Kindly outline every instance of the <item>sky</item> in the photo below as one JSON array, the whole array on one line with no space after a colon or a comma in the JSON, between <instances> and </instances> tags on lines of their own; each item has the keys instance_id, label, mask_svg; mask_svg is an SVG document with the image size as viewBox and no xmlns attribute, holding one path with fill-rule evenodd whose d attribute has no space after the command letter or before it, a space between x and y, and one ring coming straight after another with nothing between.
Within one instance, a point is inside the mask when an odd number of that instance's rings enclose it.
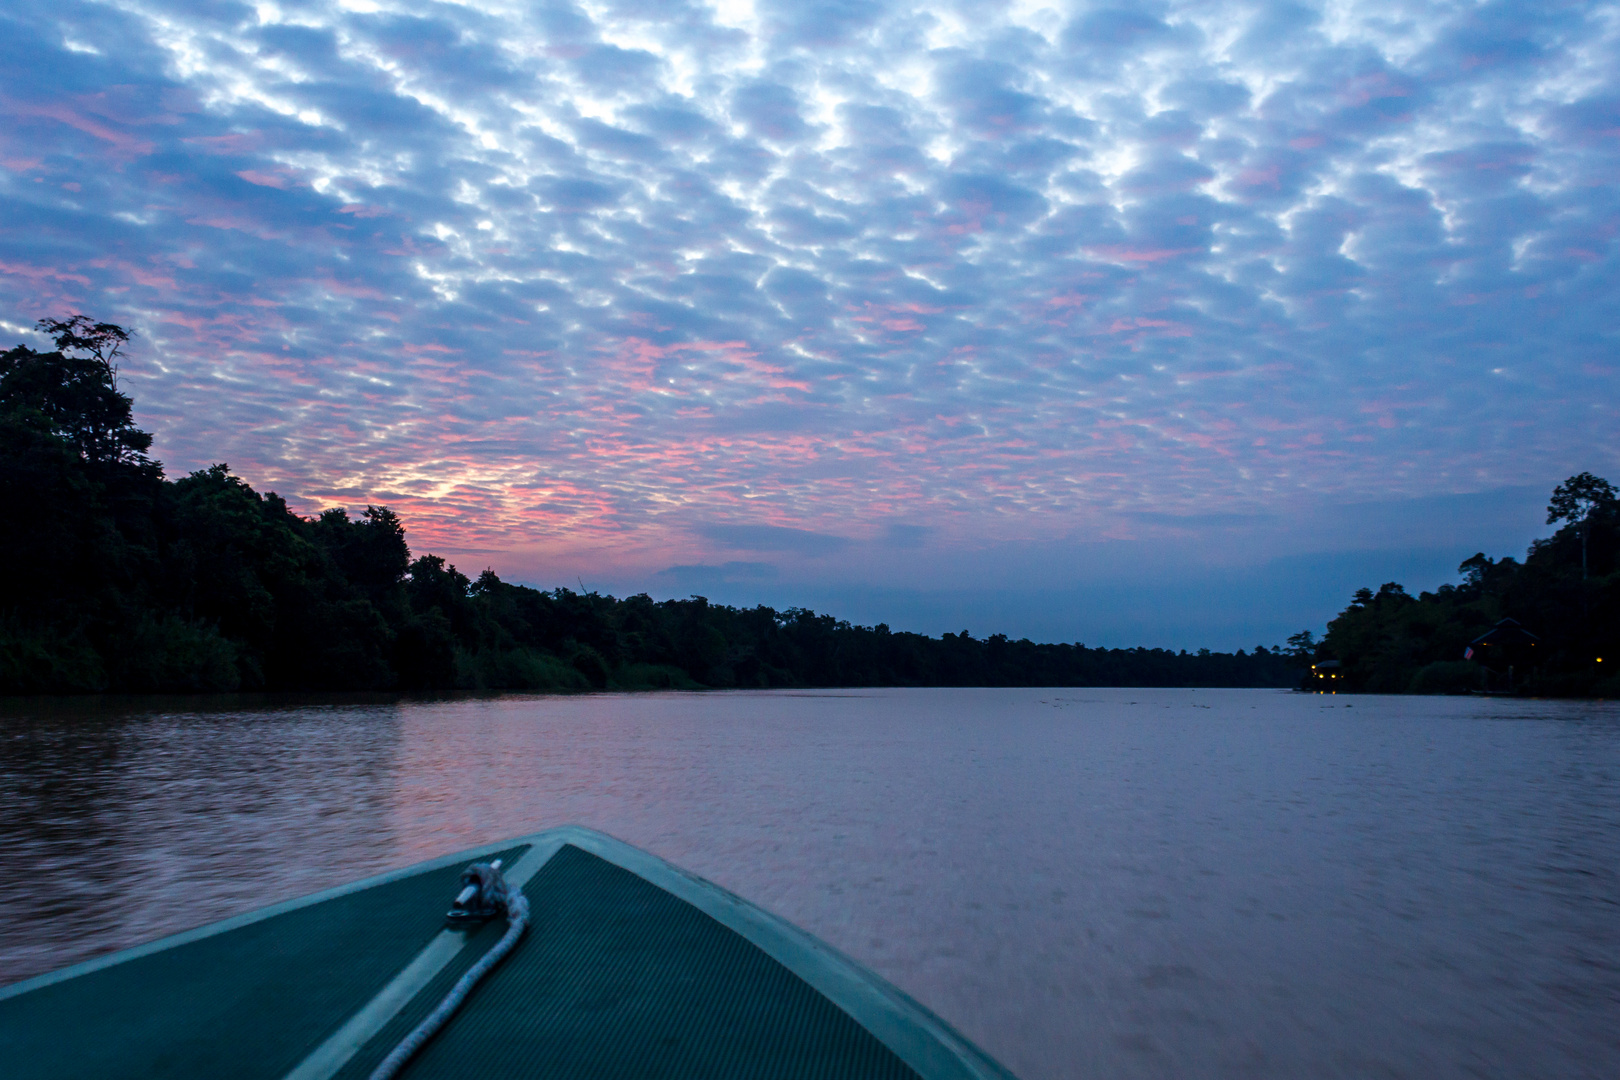
<instances>
[{"instance_id":1,"label":"sky","mask_svg":"<svg viewBox=\"0 0 1620 1080\"><path fill-rule=\"evenodd\" d=\"M78 312L136 330L120 378L171 477L219 462L303 512L386 503L403 515L413 549L533 585L816 608L864 624L1124 646L1246 648L1324 625L1363 584L1434 588L1473 552L1520 555L1543 525L1551 487L1582 469L1620 480L1616 324L1620 306L1620 5L1612 3L877 3L762 0L478 3L7 0L0 26L0 340L41 346L33 321Z\"/></svg>"}]
</instances>

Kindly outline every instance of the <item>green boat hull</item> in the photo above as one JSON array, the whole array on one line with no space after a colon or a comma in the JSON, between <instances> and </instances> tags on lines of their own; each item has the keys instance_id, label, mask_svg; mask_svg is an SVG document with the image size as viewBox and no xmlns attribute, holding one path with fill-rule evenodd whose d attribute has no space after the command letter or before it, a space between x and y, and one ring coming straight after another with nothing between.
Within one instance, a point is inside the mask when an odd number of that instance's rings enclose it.
<instances>
[{"instance_id":1,"label":"green boat hull","mask_svg":"<svg viewBox=\"0 0 1620 1080\"><path fill-rule=\"evenodd\" d=\"M500 921L469 931L444 929L443 914L467 862L499 858L530 901L533 926L514 952L478 985L461 1011L405 1068L411 1079L480 1077L663 1078L771 1077L1007 1080L1009 1074L942 1021L876 976L790 924L662 860L589 829L567 827L471 850L252 913L0 989L0 1056L7 1078L227 1076L249 1080L365 1078L501 934Z\"/></svg>"}]
</instances>

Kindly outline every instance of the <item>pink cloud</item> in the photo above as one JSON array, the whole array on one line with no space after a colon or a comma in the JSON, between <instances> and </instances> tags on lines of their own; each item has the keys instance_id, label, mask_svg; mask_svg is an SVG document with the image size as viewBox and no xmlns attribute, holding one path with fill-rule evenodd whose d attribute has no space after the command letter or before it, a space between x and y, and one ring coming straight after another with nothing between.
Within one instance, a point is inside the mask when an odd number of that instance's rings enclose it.
<instances>
[{"instance_id":1,"label":"pink cloud","mask_svg":"<svg viewBox=\"0 0 1620 1080\"><path fill-rule=\"evenodd\" d=\"M1164 248L1140 249L1125 245L1106 245L1089 247L1084 250L1109 260L1130 263L1153 263L1189 254L1200 252L1201 248Z\"/></svg>"},{"instance_id":2,"label":"pink cloud","mask_svg":"<svg viewBox=\"0 0 1620 1080\"><path fill-rule=\"evenodd\" d=\"M356 298L378 300L388 300L389 296L378 288L361 283L340 281L328 275L316 281L319 287L332 294ZM424 350L434 350L442 347L428 345L419 347ZM444 349L441 351L450 352L454 350Z\"/></svg>"},{"instance_id":3,"label":"pink cloud","mask_svg":"<svg viewBox=\"0 0 1620 1080\"><path fill-rule=\"evenodd\" d=\"M1338 96L1347 103L1356 106L1365 105L1375 100L1409 97L1412 89L1386 72L1375 72L1351 79L1341 86Z\"/></svg>"},{"instance_id":4,"label":"pink cloud","mask_svg":"<svg viewBox=\"0 0 1620 1080\"><path fill-rule=\"evenodd\" d=\"M1274 190L1280 190L1280 167L1274 163L1262 168L1253 168L1244 170L1237 175L1236 181L1239 185L1249 187L1268 187Z\"/></svg>"},{"instance_id":5,"label":"pink cloud","mask_svg":"<svg viewBox=\"0 0 1620 1080\"><path fill-rule=\"evenodd\" d=\"M5 111L16 117L40 117L54 120L110 144L117 157L128 159L152 154L156 145L149 140L138 138L118 129L101 119L86 115L87 110L81 107L87 99L80 98L80 109L66 102L26 103L7 102L4 106Z\"/></svg>"},{"instance_id":6,"label":"pink cloud","mask_svg":"<svg viewBox=\"0 0 1620 1080\"><path fill-rule=\"evenodd\" d=\"M252 184L284 190L290 189L295 185L295 181L289 176L281 172L271 173L255 170L240 170L235 175Z\"/></svg>"},{"instance_id":7,"label":"pink cloud","mask_svg":"<svg viewBox=\"0 0 1620 1080\"><path fill-rule=\"evenodd\" d=\"M1106 332L1113 334L1126 333L1141 330L1162 330L1166 336L1177 337L1192 336L1192 329L1184 325L1165 320L1139 317L1123 317L1115 319Z\"/></svg>"},{"instance_id":8,"label":"pink cloud","mask_svg":"<svg viewBox=\"0 0 1620 1080\"><path fill-rule=\"evenodd\" d=\"M122 259L109 257L91 261L88 265L99 268L115 270L136 283L150 288L178 289L179 285L171 274L163 271L153 270Z\"/></svg>"},{"instance_id":9,"label":"pink cloud","mask_svg":"<svg viewBox=\"0 0 1620 1080\"><path fill-rule=\"evenodd\" d=\"M89 278L79 273L67 272L47 267L38 267L23 263L0 261L0 274L23 278L35 282L50 280L57 281L70 281L87 286L91 283Z\"/></svg>"},{"instance_id":10,"label":"pink cloud","mask_svg":"<svg viewBox=\"0 0 1620 1080\"><path fill-rule=\"evenodd\" d=\"M261 148L265 142L262 132L250 131L216 136L198 136L188 137L182 140L186 144L195 146L209 153L221 155L237 155L252 152Z\"/></svg>"}]
</instances>

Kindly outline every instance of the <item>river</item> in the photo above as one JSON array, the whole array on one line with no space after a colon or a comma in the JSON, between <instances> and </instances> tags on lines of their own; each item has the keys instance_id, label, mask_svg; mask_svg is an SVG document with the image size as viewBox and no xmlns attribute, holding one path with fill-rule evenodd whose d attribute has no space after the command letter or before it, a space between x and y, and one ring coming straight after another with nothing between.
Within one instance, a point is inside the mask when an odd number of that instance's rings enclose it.
<instances>
[{"instance_id":1,"label":"river","mask_svg":"<svg viewBox=\"0 0 1620 1080\"><path fill-rule=\"evenodd\" d=\"M527 696L418 701L352 698L0 702L0 983L437 854L570 822L595 827L682 865L808 929L910 992L1027 1080L1070 1078L1620 1077L1620 708L1612 704L1452 698L1319 697L1272 691L1016 689Z\"/></svg>"}]
</instances>

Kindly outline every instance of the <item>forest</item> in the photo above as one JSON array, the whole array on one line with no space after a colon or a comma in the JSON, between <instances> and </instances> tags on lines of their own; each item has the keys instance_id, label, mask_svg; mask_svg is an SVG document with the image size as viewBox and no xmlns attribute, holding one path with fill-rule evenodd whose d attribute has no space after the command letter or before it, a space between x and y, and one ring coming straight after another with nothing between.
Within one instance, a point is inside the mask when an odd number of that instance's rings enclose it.
<instances>
[{"instance_id":1,"label":"forest","mask_svg":"<svg viewBox=\"0 0 1620 1080\"><path fill-rule=\"evenodd\" d=\"M225 692L244 690L571 690L673 688L884 686L1292 686L1309 652L1266 648L1230 653L1098 648L946 633L940 637L856 625L805 609L738 608L708 602L540 589L502 581L487 568L473 579L434 554L412 555L404 523L386 507L369 506L355 518L339 507L302 517L273 492L259 493L222 463L171 481L150 454L153 436L135 426L132 400L117 387L117 363L129 335L121 326L75 317L38 323L57 345L48 353L20 345L0 355L0 554L0 693Z\"/></svg>"},{"instance_id":2,"label":"forest","mask_svg":"<svg viewBox=\"0 0 1620 1080\"><path fill-rule=\"evenodd\" d=\"M1398 582L1357 590L1349 606L1329 623L1322 642L1300 634L1289 641L1297 649L1309 649L1316 661L1337 661L1345 690L1392 693L1508 692L1545 696L1620 697L1620 563L1620 500L1613 485L1585 471L1564 481L1552 493L1545 523L1561 525L1553 535L1533 542L1522 562L1509 555L1495 560L1479 552L1459 564L1461 582L1411 596ZM1509 643L1484 645L1478 642L1504 618L1518 623Z\"/></svg>"}]
</instances>

